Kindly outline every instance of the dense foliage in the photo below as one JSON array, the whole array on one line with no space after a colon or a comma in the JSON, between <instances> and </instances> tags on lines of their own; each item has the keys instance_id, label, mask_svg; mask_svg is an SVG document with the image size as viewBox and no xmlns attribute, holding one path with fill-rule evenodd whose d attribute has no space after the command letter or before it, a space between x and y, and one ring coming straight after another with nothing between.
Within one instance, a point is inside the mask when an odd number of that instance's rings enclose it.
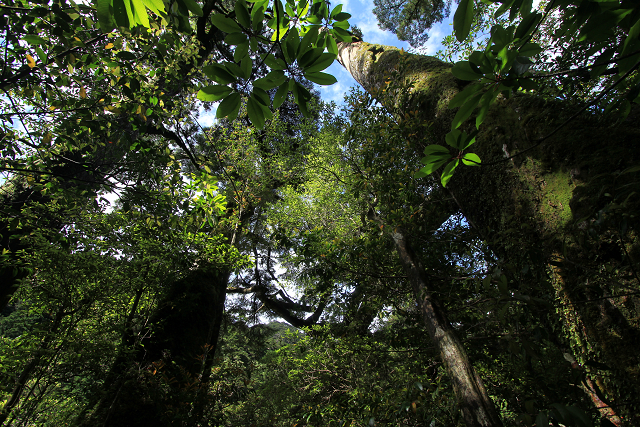
<instances>
[{"instance_id":1,"label":"dense foliage","mask_svg":"<svg viewBox=\"0 0 640 427\"><path fill-rule=\"evenodd\" d=\"M395 102L421 84L401 77L411 62L400 59L375 92L351 91L341 112L319 100L312 83L330 84L336 79L323 72L351 39L347 12L327 2L100 0L94 4L13 0L0 4L1 126L0 253L0 424L10 426L415 426L502 425L631 426L638 421L637 373L638 303L638 161L630 135L636 135L640 10L634 2L554 0L535 10L529 1L510 0L492 5L463 0L458 4L447 56L463 58L446 73L459 90L442 108L445 126ZM483 165L484 176L500 178L473 193L457 192L470 175L453 175L459 163L477 167L483 160L473 150L482 125L507 133L492 109L511 98L528 100L514 109L529 122L542 105L563 106L562 121L579 119L605 136L623 128L618 146L575 141L575 150L548 149L543 156L514 161L503 146L512 167L504 176ZM425 31L448 14L448 2L376 2L380 23L416 45L425 40ZM445 353L456 348L461 362L500 419L483 424L471 422L460 377ZM216 101L216 123L201 127L198 116ZM469 213L459 195L480 198L481 209ZM532 221L528 209L540 202L546 223ZM529 186L512 192L506 174ZM547 187L560 193L549 199L542 191ZM582 168L564 167L577 157Z\"/></svg>"}]
</instances>

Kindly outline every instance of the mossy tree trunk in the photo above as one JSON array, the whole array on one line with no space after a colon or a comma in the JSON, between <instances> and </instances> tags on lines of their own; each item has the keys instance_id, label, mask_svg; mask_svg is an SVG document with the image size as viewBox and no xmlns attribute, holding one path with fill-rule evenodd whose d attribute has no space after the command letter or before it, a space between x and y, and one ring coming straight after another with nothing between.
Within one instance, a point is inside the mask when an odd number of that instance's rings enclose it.
<instances>
[{"instance_id":1,"label":"mossy tree trunk","mask_svg":"<svg viewBox=\"0 0 640 427\"><path fill-rule=\"evenodd\" d=\"M620 413L626 413L631 424L637 411L633 404L640 392L640 354L635 346L640 337L637 263L640 253L636 212L640 206L639 197L631 190L640 190L638 173L619 173L640 163L640 152L637 148L640 132L635 112L624 122L614 127L588 112L570 120L577 108L557 100L545 100L528 95L517 95L507 99L500 98L490 110L470 151L481 156L483 167L459 167L447 187L458 202L461 210L482 237L486 238L503 265L522 268L524 263L530 266L530 284L513 279L512 291L557 295L554 302L561 315L556 323L564 323L564 333L579 363L606 366L611 371L601 390L615 408L618 400ZM339 60L357 81L393 113L414 112L429 125L429 135L413 144L418 152L431 144L443 144L455 112L447 108L450 99L468 83L456 79L450 72L451 65L430 57L408 54L396 48L357 42L339 45ZM475 120L470 120L461 127L469 133L475 129ZM599 373L587 364L583 367L595 378Z\"/></svg>"}]
</instances>

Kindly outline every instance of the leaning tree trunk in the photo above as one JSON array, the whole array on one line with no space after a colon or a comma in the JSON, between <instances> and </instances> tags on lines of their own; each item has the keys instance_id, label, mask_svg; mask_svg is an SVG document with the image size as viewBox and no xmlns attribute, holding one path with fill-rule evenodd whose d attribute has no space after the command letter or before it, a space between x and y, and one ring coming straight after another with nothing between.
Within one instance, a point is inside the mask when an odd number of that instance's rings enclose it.
<instances>
[{"instance_id":1,"label":"leaning tree trunk","mask_svg":"<svg viewBox=\"0 0 640 427\"><path fill-rule=\"evenodd\" d=\"M437 298L433 288L426 276L424 268L411 248L407 237L400 230L395 230L391 234L404 271L412 285L415 296L430 337L440 354L451 380L465 424L470 427L490 427L503 426L493 402L489 396L483 383L470 361L462 344L446 317L445 312Z\"/></svg>"},{"instance_id":2,"label":"leaning tree trunk","mask_svg":"<svg viewBox=\"0 0 640 427\"><path fill-rule=\"evenodd\" d=\"M491 108L470 151L478 153L485 167L459 167L448 186L468 220L492 246L493 251L507 263L529 263L541 281L551 279L546 292L556 293L556 304L566 336L578 361L596 377L598 373L593 367L607 365L611 372L601 383L609 403L628 415L629 422L634 423L640 391L640 356L635 343L640 341L640 307L637 265L640 255L637 212L640 204L638 196L638 173L620 173L640 162L638 121L629 119L613 128L588 112L570 120L577 107L555 100L545 100L529 95L517 95L508 99L500 98ZM455 112L447 108L450 99L468 83L457 79L450 73L451 65L431 57L408 54L396 48L358 42L339 45L339 61L361 85L393 112L416 112L423 121L430 124L428 137L414 145L420 153L427 144L443 144ZM471 133L475 121L471 120L461 128ZM386 90L390 79L394 80L396 90Z\"/></svg>"}]
</instances>

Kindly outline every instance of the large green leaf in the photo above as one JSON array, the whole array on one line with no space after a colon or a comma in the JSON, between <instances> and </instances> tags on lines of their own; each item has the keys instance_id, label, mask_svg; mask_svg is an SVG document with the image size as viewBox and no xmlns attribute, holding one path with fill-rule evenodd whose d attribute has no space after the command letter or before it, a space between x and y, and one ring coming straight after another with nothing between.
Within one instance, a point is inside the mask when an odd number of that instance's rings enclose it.
<instances>
[{"instance_id":1,"label":"large green leaf","mask_svg":"<svg viewBox=\"0 0 640 427\"><path fill-rule=\"evenodd\" d=\"M461 0L455 13L453 23L456 39L460 42L464 41L468 37L473 20L474 12L474 0Z\"/></svg>"},{"instance_id":2,"label":"large green leaf","mask_svg":"<svg viewBox=\"0 0 640 427\"><path fill-rule=\"evenodd\" d=\"M224 85L229 84L236 82L237 77L232 74L224 67L218 64L213 64L203 68L203 72L211 79L219 83Z\"/></svg>"},{"instance_id":3,"label":"large green leaf","mask_svg":"<svg viewBox=\"0 0 640 427\"><path fill-rule=\"evenodd\" d=\"M164 4L162 0L144 0L144 5L157 15L159 16L163 16L167 13L166 12Z\"/></svg>"},{"instance_id":4,"label":"large green leaf","mask_svg":"<svg viewBox=\"0 0 640 427\"><path fill-rule=\"evenodd\" d=\"M311 73L324 70L331 65L334 61L337 56L332 53L322 53L318 59L317 59L311 64L305 67L304 70L305 73Z\"/></svg>"},{"instance_id":5,"label":"large green leaf","mask_svg":"<svg viewBox=\"0 0 640 427\"><path fill-rule=\"evenodd\" d=\"M239 45L248 41L247 37L244 33L238 32L234 33L231 33L226 36L224 40L226 44L233 45Z\"/></svg>"},{"instance_id":6,"label":"large green leaf","mask_svg":"<svg viewBox=\"0 0 640 427\"><path fill-rule=\"evenodd\" d=\"M490 106L493 102L499 93L499 91L495 89L497 88L493 88L486 92L482 97L479 102L480 107L478 113L476 117L476 128L478 129L484 120L488 111Z\"/></svg>"},{"instance_id":7,"label":"large green leaf","mask_svg":"<svg viewBox=\"0 0 640 427\"><path fill-rule=\"evenodd\" d=\"M327 33L326 38L327 51L335 55L338 55L339 51L338 50L337 44L334 38L334 37Z\"/></svg>"},{"instance_id":8,"label":"large green leaf","mask_svg":"<svg viewBox=\"0 0 640 427\"><path fill-rule=\"evenodd\" d=\"M146 28L150 27L149 23L148 14L145 6L143 0L132 0L133 10L136 22L142 25Z\"/></svg>"},{"instance_id":9,"label":"large green leaf","mask_svg":"<svg viewBox=\"0 0 640 427\"><path fill-rule=\"evenodd\" d=\"M451 130L458 128L472 113L478 104L479 101L483 94L479 92L467 100L459 109L451 124Z\"/></svg>"},{"instance_id":10,"label":"large green leaf","mask_svg":"<svg viewBox=\"0 0 640 427\"><path fill-rule=\"evenodd\" d=\"M265 122L265 116L262 108L257 100L252 95L247 102L247 111L249 118L251 122L256 128L260 129L264 128Z\"/></svg>"},{"instance_id":11,"label":"large green leaf","mask_svg":"<svg viewBox=\"0 0 640 427\"><path fill-rule=\"evenodd\" d=\"M524 45L519 49L519 52L520 56L531 57L535 56L543 51L542 47L536 43L531 42Z\"/></svg>"},{"instance_id":12,"label":"large green leaf","mask_svg":"<svg viewBox=\"0 0 640 427\"><path fill-rule=\"evenodd\" d=\"M319 61L323 54L323 48L319 47L317 48L313 48L308 51L298 59L298 64L304 68L313 64L317 61Z\"/></svg>"},{"instance_id":13,"label":"large green leaf","mask_svg":"<svg viewBox=\"0 0 640 427\"><path fill-rule=\"evenodd\" d=\"M238 23L246 28L251 28L252 24L248 8L244 0L237 0L235 4L234 9Z\"/></svg>"},{"instance_id":14,"label":"large green leaf","mask_svg":"<svg viewBox=\"0 0 640 427\"><path fill-rule=\"evenodd\" d=\"M439 145L433 144L435 145L430 145L425 148L424 153L427 157L433 154L447 155L448 157L450 153L448 148ZM426 158L424 158L423 163L424 161Z\"/></svg>"},{"instance_id":15,"label":"large green leaf","mask_svg":"<svg viewBox=\"0 0 640 427\"><path fill-rule=\"evenodd\" d=\"M485 86L481 83L474 83L469 85L463 90L454 96L449 103L448 109L451 109L459 107L468 99L482 89Z\"/></svg>"},{"instance_id":16,"label":"large green leaf","mask_svg":"<svg viewBox=\"0 0 640 427\"><path fill-rule=\"evenodd\" d=\"M232 92L232 88L222 85L209 85L199 90L199 91L196 97L202 101L210 102L211 101L217 101L224 98Z\"/></svg>"},{"instance_id":17,"label":"large green leaf","mask_svg":"<svg viewBox=\"0 0 640 427\"><path fill-rule=\"evenodd\" d=\"M217 109L216 113L216 117L219 118L228 117L229 120L234 120L237 116L241 103L241 97L239 93L235 92L229 95L222 100Z\"/></svg>"},{"instance_id":18,"label":"large green leaf","mask_svg":"<svg viewBox=\"0 0 640 427\"><path fill-rule=\"evenodd\" d=\"M229 33L242 32L241 28L240 28L236 22L228 18L221 14L213 14L210 18L214 26L215 26L222 31Z\"/></svg>"},{"instance_id":19,"label":"large green leaf","mask_svg":"<svg viewBox=\"0 0 640 427\"><path fill-rule=\"evenodd\" d=\"M32 45L42 45L47 43L47 41L41 37L34 34L27 34L22 37L23 40Z\"/></svg>"},{"instance_id":20,"label":"large green leaf","mask_svg":"<svg viewBox=\"0 0 640 427\"><path fill-rule=\"evenodd\" d=\"M325 73L319 72L309 73L305 72L304 75L307 79L315 83L322 85L331 85L337 82L337 79L333 75Z\"/></svg>"},{"instance_id":21,"label":"large green leaf","mask_svg":"<svg viewBox=\"0 0 640 427\"><path fill-rule=\"evenodd\" d=\"M114 17L111 12L111 8L112 0L98 0L97 2L96 11L100 28L105 34L111 31L115 28L116 24Z\"/></svg>"},{"instance_id":22,"label":"large green leaf","mask_svg":"<svg viewBox=\"0 0 640 427\"><path fill-rule=\"evenodd\" d=\"M480 166L481 162L481 160L479 156L474 153L464 153L466 154L462 157L462 161L465 165L470 166Z\"/></svg>"},{"instance_id":23,"label":"large green leaf","mask_svg":"<svg viewBox=\"0 0 640 427\"><path fill-rule=\"evenodd\" d=\"M199 17L203 17L203 11L200 5L193 0L180 0L178 1L182 1L189 11L190 11L195 15Z\"/></svg>"},{"instance_id":24,"label":"large green leaf","mask_svg":"<svg viewBox=\"0 0 640 427\"><path fill-rule=\"evenodd\" d=\"M454 170L455 170L459 163L459 159L455 159L447 164L444 169L441 176L441 182L444 188L447 184L449 182L453 175Z\"/></svg>"},{"instance_id":25,"label":"large green leaf","mask_svg":"<svg viewBox=\"0 0 640 427\"><path fill-rule=\"evenodd\" d=\"M483 75L473 69L471 63L468 61L460 61L455 63L452 69L452 74L456 77L461 80L477 80L483 77Z\"/></svg>"},{"instance_id":26,"label":"large green leaf","mask_svg":"<svg viewBox=\"0 0 640 427\"><path fill-rule=\"evenodd\" d=\"M275 94L272 102L273 104L273 109L275 110L279 108L286 99L286 97L289 91L288 82L284 82L278 89Z\"/></svg>"}]
</instances>

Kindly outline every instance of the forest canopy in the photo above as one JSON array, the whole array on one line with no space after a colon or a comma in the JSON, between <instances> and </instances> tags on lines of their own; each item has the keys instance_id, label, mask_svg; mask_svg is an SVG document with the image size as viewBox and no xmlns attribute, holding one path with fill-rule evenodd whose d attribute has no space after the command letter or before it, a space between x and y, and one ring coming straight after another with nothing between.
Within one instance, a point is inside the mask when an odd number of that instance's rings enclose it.
<instances>
[{"instance_id":1,"label":"forest canopy","mask_svg":"<svg viewBox=\"0 0 640 427\"><path fill-rule=\"evenodd\" d=\"M534 6L532 1L374 2L379 24L420 50L434 24L453 14L453 29L437 59L363 41L348 10L324 0L98 0L94 2L6 0L0 6L1 171L0 192L0 425L7 426L574 426L633 426L640 423L640 297L638 221L640 176L638 103L640 88L640 7L631 0L552 0ZM316 86L336 83L326 69L336 61L362 86L349 91L340 107L322 100ZM216 122L204 127L201 117L215 110Z\"/></svg>"}]
</instances>

